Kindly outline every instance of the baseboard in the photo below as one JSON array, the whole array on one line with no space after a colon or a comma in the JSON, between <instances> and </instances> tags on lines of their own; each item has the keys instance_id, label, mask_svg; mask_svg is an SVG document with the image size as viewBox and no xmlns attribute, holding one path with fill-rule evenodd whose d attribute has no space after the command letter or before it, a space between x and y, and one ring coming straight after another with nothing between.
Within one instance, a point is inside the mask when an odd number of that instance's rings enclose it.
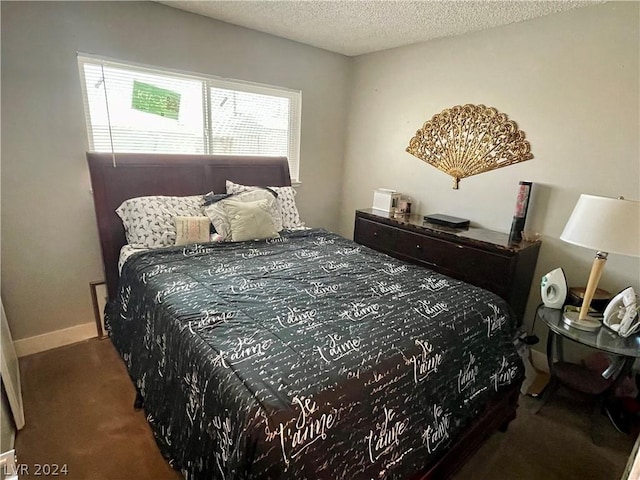
<instances>
[{"instance_id":1,"label":"baseboard","mask_svg":"<svg viewBox=\"0 0 640 480\"><path fill-rule=\"evenodd\" d=\"M97 337L98 334L95 322L87 323L43 334L14 341L14 344L18 358L59 347L75 343L92 338Z\"/></svg>"}]
</instances>

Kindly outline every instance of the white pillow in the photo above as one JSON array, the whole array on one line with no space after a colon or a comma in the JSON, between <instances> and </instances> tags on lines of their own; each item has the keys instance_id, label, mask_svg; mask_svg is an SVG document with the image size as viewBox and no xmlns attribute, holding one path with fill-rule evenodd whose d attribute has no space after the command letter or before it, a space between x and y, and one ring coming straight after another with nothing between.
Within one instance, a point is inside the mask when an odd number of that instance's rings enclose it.
<instances>
[{"instance_id":1,"label":"white pillow","mask_svg":"<svg viewBox=\"0 0 640 480\"><path fill-rule=\"evenodd\" d=\"M272 193L264 189L257 189L236 194L212 204L208 205L204 207L204 212L211 221L215 228L217 233L222 237L223 241L229 241L233 238L231 234L232 230L227 213L224 207L229 201L244 202L251 202L261 200L266 200L270 215L276 232L282 231L283 227L282 220L280 216L276 199Z\"/></svg>"},{"instance_id":2,"label":"white pillow","mask_svg":"<svg viewBox=\"0 0 640 480\"><path fill-rule=\"evenodd\" d=\"M210 241L210 219L206 216L196 216L194 217L178 216L175 218L176 236L175 245L179 246L197 243L204 243Z\"/></svg>"},{"instance_id":3,"label":"white pillow","mask_svg":"<svg viewBox=\"0 0 640 480\"><path fill-rule=\"evenodd\" d=\"M263 199L261 200L245 202L234 200L224 201L224 208L228 215L229 222L231 229L231 240L235 242L279 237L270 213L270 210L275 203L273 199Z\"/></svg>"},{"instance_id":4,"label":"white pillow","mask_svg":"<svg viewBox=\"0 0 640 480\"><path fill-rule=\"evenodd\" d=\"M122 219L128 244L136 247L159 248L174 245L176 236L176 231L174 218L178 216L202 216L202 195L184 197L168 196L153 196L137 197L126 200L116 209L116 213Z\"/></svg>"},{"instance_id":5,"label":"white pillow","mask_svg":"<svg viewBox=\"0 0 640 480\"><path fill-rule=\"evenodd\" d=\"M267 187L278 194L277 200L278 208L282 221L283 227L287 229L294 229L304 227L304 223L300 219L298 210L295 201L295 196L296 192L291 186L286 187ZM237 184L228 180L226 182L226 191L233 194L250 191L261 190L266 190L262 187L248 186Z\"/></svg>"}]
</instances>

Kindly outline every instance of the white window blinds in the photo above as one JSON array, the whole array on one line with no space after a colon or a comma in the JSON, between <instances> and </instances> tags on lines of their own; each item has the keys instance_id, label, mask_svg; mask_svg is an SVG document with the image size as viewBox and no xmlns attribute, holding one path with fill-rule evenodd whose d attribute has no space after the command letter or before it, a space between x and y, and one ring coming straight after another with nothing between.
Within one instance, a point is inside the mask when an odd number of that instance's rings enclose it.
<instances>
[{"instance_id":1,"label":"white window blinds","mask_svg":"<svg viewBox=\"0 0 640 480\"><path fill-rule=\"evenodd\" d=\"M298 181L301 104L301 92L277 87L260 85L244 82L142 67L79 54L78 59L83 87L85 111L90 147L91 151L112 152L201 153L214 154L284 156L288 158L292 181Z\"/></svg>"}]
</instances>

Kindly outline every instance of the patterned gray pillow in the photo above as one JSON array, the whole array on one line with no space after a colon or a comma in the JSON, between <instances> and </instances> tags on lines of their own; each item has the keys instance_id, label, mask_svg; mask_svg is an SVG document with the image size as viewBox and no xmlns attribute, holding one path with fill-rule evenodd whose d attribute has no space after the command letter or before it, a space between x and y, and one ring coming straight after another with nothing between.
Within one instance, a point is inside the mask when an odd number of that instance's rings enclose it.
<instances>
[{"instance_id":1,"label":"patterned gray pillow","mask_svg":"<svg viewBox=\"0 0 640 480\"><path fill-rule=\"evenodd\" d=\"M267 187L276 192L278 196L277 200L278 208L282 220L282 224L285 229L292 229L303 228L304 224L300 219L298 210L295 201L295 196L296 192L294 188L290 187ZM264 190L263 188L254 186L247 186L235 183L228 180L226 182L226 191L233 194L242 192L260 190Z\"/></svg>"},{"instance_id":2,"label":"patterned gray pillow","mask_svg":"<svg viewBox=\"0 0 640 480\"><path fill-rule=\"evenodd\" d=\"M174 218L180 216L202 216L202 195L184 197L166 196L149 196L132 198L124 201L116 210L123 223L128 244L136 247L159 248L174 245L176 237L176 230Z\"/></svg>"},{"instance_id":3,"label":"patterned gray pillow","mask_svg":"<svg viewBox=\"0 0 640 480\"><path fill-rule=\"evenodd\" d=\"M255 189L238 193L217 202L204 207L204 213L208 216L215 228L217 233L222 237L223 241L230 241L232 237L232 231L228 216L224 206L230 201L243 202L251 202L261 200L267 200L268 210L277 233L283 229L283 223L281 218L276 200L272 193L264 189Z\"/></svg>"}]
</instances>

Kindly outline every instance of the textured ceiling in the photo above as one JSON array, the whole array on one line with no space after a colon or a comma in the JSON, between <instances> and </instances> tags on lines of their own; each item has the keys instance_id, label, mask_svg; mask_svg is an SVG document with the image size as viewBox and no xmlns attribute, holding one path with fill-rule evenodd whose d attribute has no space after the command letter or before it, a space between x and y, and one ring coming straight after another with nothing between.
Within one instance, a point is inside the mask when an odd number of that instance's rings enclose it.
<instances>
[{"instance_id":1,"label":"textured ceiling","mask_svg":"<svg viewBox=\"0 0 640 480\"><path fill-rule=\"evenodd\" d=\"M490 1L421 1L387 0L381 1L359 0L327 1L236 1L162 1L161 3L177 8L335 52L353 56L448 36L461 34L526 20L566 10L601 2L597 1Z\"/></svg>"}]
</instances>

